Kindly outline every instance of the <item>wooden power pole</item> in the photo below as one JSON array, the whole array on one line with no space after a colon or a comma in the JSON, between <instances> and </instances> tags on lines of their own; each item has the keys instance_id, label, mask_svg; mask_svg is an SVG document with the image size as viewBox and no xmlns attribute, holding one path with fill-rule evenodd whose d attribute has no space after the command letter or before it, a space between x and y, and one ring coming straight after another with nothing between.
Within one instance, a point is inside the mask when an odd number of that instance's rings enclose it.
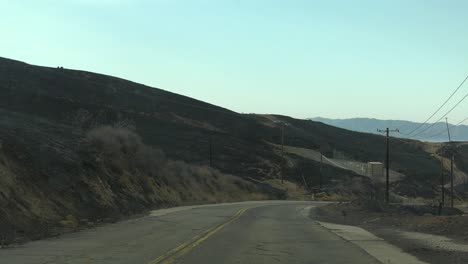
<instances>
[{"instance_id":1,"label":"wooden power pole","mask_svg":"<svg viewBox=\"0 0 468 264\"><path fill-rule=\"evenodd\" d=\"M289 126L289 124L285 122L281 121L273 121L276 123L280 124L281 128L281 167L280 165L281 173L281 183L283 184L285 179L285 175L284 168L286 164L285 160L284 149L285 128L285 126Z\"/></svg>"},{"instance_id":2,"label":"wooden power pole","mask_svg":"<svg viewBox=\"0 0 468 264\"><path fill-rule=\"evenodd\" d=\"M321 149L320 154L320 168L319 183L319 191L323 190L322 189L322 185L323 171L323 154Z\"/></svg>"},{"instance_id":3,"label":"wooden power pole","mask_svg":"<svg viewBox=\"0 0 468 264\"><path fill-rule=\"evenodd\" d=\"M453 170L454 156L454 152L453 145L451 139L450 131L448 122L448 118L446 118L447 134L448 132L449 145L450 165L450 183L451 187L450 192L450 198L451 202L450 203L452 209L454 206L454 179Z\"/></svg>"},{"instance_id":4,"label":"wooden power pole","mask_svg":"<svg viewBox=\"0 0 468 264\"><path fill-rule=\"evenodd\" d=\"M444 173L443 158L441 158L441 199L442 209L445 205L445 184Z\"/></svg>"},{"instance_id":5,"label":"wooden power pole","mask_svg":"<svg viewBox=\"0 0 468 264\"><path fill-rule=\"evenodd\" d=\"M212 148L212 136L210 133L209 140L209 157L210 167L213 167Z\"/></svg>"},{"instance_id":6,"label":"wooden power pole","mask_svg":"<svg viewBox=\"0 0 468 264\"><path fill-rule=\"evenodd\" d=\"M451 199L451 208L455 207L454 206L454 179L453 168L454 158L453 149L451 149L451 162L450 175L451 193L450 197Z\"/></svg>"},{"instance_id":7,"label":"wooden power pole","mask_svg":"<svg viewBox=\"0 0 468 264\"><path fill-rule=\"evenodd\" d=\"M390 147L389 140L390 136L389 133L392 132L399 132L399 130L397 129L391 130L388 128L384 129L386 130L378 130L378 132L385 132L386 134L386 160L385 164L386 170L386 202L388 205L389 201L389 184L390 186L389 180L389 176L390 158Z\"/></svg>"},{"instance_id":8,"label":"wooden power pole","mask_svg":"<svg viewBox=\"0 0 468 264\"><path fill-rule=\"evenodd\" d=\"M285 125L283 121L281 124L281 183L284 184L284 168L285 164L284 153L284 133Z\"/></svg>"}]
</instances>

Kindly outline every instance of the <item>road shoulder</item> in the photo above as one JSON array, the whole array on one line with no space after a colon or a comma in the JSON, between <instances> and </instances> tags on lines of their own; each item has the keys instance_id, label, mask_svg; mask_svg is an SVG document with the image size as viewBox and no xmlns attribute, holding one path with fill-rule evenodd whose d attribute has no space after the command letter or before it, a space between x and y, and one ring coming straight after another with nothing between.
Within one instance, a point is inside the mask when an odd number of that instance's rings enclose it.
<instances>
[{"instance_id":1,"label":"road shoulder","mask_svg":"<svg viewBox=\"0 0 468 264\"><path fill-rule=\"evenodd\" d=\"M322 226L343 239L356 245L366 251L367 253L383 263L393 264L427 264L427 263L419 260L415 257L405 252L401 249L387 242L383 239L359 227L346 225L342 225L324 222L317 222Z\"/></svg>"},{"instance_id":2,"label":"road shoulder","mask_svg":"<svg viewBox=\"0 0 468 264\"><path fill-rule=\"evenodd\" d=\"M359 208L350 204L335 204L316 208L316 210L311 210L311 217L319 221L342 225L355 226L363 229L388 242L401 249L405 252L416 257L420 260L429 263L442 263L463 264L468 263L468 235L465 230L466 228L457 228L462 220L466 219L465 216L440 216L402 214L397 212L387 212L383 211L377 212Z\"/></svg>"}]
</instances>

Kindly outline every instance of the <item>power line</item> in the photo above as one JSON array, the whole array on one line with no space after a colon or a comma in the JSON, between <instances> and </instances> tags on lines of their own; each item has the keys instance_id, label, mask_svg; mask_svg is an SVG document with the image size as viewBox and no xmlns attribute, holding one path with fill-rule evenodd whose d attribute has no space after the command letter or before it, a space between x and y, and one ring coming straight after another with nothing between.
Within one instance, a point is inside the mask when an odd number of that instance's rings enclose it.
<instances>
[{"instance_id":1,"label":"power line","mask_svg":"<svg viewBox=\"0 0 468 264\"><path fill-rule=\"evenodd\" d=\"M439 133L432 135L428 137L423 138L420 140L424 140L436 137L441 135L445 133L447 131L444 130Z\"/></svg>"},{"instance_id":2,"label":"power line","mask_svg":"<svg viewBox=\"0 0 468 264\"><path fill-rule=\"evenodd\" d=\"M413 139L405 138L401 138L394 136L390 136L390 140L391 140L401 143L408 144L412 142L410 141L414 141ZM384 136L385 134L385 130L381 130L380 132L379 130L378 131L378 132L382 133L380 134ZM398 133L401 133L399 130ZM392 131L395 132L397 131Z\"/></svg>"},{"instance_id":3,"label":"power line","mask_svg":"<svg viewBox=\"0 0 468 264\"><path fill-rule=\"evenodd\" d=\"M422 138L422 140L431 138L436 137L445 133L446 131L446 129L445 129L440 132L436 134L432 135L431 136ZM464 119L455 125L453 126L458 126L462 124L463 123L468 120L468 117Z\"/></svg>"},{"instance_id":4,"label":"power line","mask_svg":"<svg viewBox=\"0 0 468 264\"><path fill-rule=\"evenodd\" d=\"M458 91L464 84L468 79L468 74L466 77L456 89L441 106L428 118L421 124L414 129L409 133L408 134L402 133L408 136L410 135L422 127L440 111L448 102ZM441 120L443 118L442 116ZM468 97L468 94L467 95Z\"/></svg>"},{"instance_id":5,"label":"power line","mask_svg":"<svg viewBox=\"0 0 468 264\"><path fill-rule=\"evenodd\" d=\"M449 114L462 102L468 97L468 92L463 98L454 105L451 109L435 122L433 123L429 126L412 136L412 138L414 138L424 132L431 128L439 122Z\"/></svg>"},{"instance_id":6,"label":"power line","mask_svg":"<svg viewBox=\"0 0 468 264\"><path fill-rule=\"evenodd\" d=\"M456 126L460 125L466 121L468 120L468 117L459 122Z\"/></svg>"},{"instance_id":7,"label":"power line","mask_svg":"<svg viewBox=\"0 0 468 264\"><path fill-rule=\"evenodd\" d=\"M391 137L391 141L392 139L393 141L405 144L409 144L414 140L408 139L406 139L407 141L401 139L396 137Z\"/></svg>"}]
</instances>

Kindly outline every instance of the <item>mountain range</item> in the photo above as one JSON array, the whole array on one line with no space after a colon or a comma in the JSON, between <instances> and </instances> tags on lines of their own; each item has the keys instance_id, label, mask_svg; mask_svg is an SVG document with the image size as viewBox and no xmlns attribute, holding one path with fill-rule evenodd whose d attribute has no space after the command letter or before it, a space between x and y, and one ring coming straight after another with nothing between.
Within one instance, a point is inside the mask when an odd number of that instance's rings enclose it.
<instances>
[{"instance_id":1,"label":"mountain range","mask_svg":"<svg viewBox=\"0 0 468 264\"><path fill-rule=\"evenodd\" d=\"M393 133L392 136L397 137L432 142L444 142L448 141L447 126L445 122L432 123L424 124L415 122L400 120L385 120L370 118L333 119L320 117L311 118L309 119L314 121L353 131L376 134L381 134L378 129L382 130L387 128L394 129L398 129L400 133ZM458 125L448 124L452 141L468 141L468 126L464 125Z\"/></svg>"}]
</instances>

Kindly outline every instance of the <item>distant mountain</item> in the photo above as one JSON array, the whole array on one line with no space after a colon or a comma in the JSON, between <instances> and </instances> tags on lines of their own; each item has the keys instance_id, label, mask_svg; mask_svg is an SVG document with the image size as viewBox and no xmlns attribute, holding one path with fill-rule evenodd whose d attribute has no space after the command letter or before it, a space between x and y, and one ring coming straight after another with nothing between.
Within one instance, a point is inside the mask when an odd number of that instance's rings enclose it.
<instances>
[{"instance_id":1,"label":"distant mountain","mask_svg":"<svg viewBox=\"0 0 468 264\"><path fill-rule=\"evenodd\" d=\"M420 128L410 135L404 135L411 132L422 124L419 123L401 120L382 120L370 118L331 119L318 117L309 119L315 121L320 122L337 127L359 132L378 134L377 129L382 129L389 128L393 129L398 128L401 133L393 133L394 137L408 138L426 141L441 142L448 141L448 138L446 124L442 122L437 123L426 131L426 128L432 124L425 125ZM468 126L464 125L454 126L456 125L449 124L452 140L457 141L468 141ZM424 130L424 132L418 133Z\"/></svg>"}]
</instances>

